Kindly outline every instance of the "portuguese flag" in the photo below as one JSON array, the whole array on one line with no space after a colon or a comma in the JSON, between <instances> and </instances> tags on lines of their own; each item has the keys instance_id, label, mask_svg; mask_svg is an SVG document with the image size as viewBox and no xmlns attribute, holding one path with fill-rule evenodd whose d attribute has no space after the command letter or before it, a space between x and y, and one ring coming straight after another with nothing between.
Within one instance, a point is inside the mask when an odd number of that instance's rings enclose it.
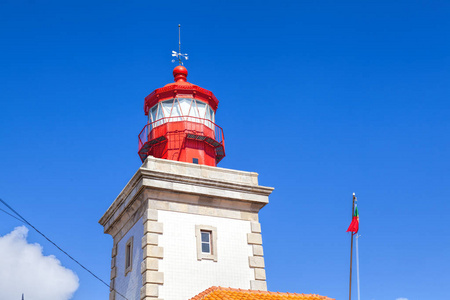
<instances>
[{"instance_id":1,"label":"portuguese flag","mask_svg":"<svg viewBox=\"0 0 450 300\"><path fill-rule=\"evenodd\" d=\"M354 214L353 215L351 223L347 230L347 232L352 232L352 234L356 234L358 232L359 228L359 215L357 205L355 204Z\"/></svg>"}]
</instances>

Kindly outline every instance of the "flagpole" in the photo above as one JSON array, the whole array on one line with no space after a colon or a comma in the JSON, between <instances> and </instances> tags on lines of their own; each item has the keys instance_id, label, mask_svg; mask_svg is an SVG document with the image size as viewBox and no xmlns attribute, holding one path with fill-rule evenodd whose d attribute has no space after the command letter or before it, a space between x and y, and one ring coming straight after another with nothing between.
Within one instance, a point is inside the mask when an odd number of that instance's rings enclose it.
<instances>
[{"instance_id":1,"label":"flagpole","mask_svg":"<svg viewBox=\"0 0 450 300\"><path fill-rule=\"evenodd\" d=\"M350 272L349 289L349 300L351 300L351 294L352 276L352 263L353 245L353 234L352 232L351 239L351 247L350 264ZM355 193L353 193L352 213L352 219L353 217L354 212L355 200L356 200Z\"/></svg>"},{"instance_id":2,"label":"flagpole","mask_svg":"<svg viewBox=\"0 0 450 300\"><path fill-rule=\"evenodd\" d=\"M360 235L357 234L356 237L356 257L357 275L357 290L358 300L360 300L360 286L359 269L359 256L358 243Z\"/></svg>"}]
</instances>

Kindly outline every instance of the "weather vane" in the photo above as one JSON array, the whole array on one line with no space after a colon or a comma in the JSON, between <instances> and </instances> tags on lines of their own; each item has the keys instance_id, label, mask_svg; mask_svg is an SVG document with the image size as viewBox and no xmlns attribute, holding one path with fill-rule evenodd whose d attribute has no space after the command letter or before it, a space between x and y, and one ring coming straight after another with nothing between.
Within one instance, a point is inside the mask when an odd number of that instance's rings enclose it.
<instances>
[{"instance_id":1,"label":"weather vane","mask_svg":"<svg viewBox=\"0 0 450 300\"><path fill-rule=\"evenodd\" d=\"M179 65L183 65L182 59L188 60L188 54L186 53L181 53L181 38L180 36L181 26L180 24L178 25L179 31L179 50L177 53L176 51L172 51L172 57L178 57L178 59ZM173 59L172 62L175 62L175 59Z\"/></svg>"}]
</instances>

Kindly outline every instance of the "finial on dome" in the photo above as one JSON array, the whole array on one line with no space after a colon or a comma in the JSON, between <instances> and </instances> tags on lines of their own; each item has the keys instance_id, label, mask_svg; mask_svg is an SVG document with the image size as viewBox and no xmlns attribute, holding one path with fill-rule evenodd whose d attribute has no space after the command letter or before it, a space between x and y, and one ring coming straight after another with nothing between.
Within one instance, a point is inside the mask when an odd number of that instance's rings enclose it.
<instances>
[{"instance_id":1,"label":"finial on dome","mask_svg":"<svg viewBox=\"0 0 450 300\"><path fill-rule=\"evenodd\" d=\"M184 66L180 65L178 66L176 66L173 71L174 81L177 82L186 82L187 80L188 71L187 70Z\"/></svg>"}]
</instances>

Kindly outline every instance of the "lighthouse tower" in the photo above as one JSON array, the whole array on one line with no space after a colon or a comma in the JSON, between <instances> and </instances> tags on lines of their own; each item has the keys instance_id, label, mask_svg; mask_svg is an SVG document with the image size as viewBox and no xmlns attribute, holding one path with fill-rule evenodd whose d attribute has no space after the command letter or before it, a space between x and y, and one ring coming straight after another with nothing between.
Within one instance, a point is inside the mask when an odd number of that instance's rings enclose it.
<instances>
[{"instance_id":1,"label":"lighthouse tower","mask_svg":"<svg viewBox=\"0 0 450 300\"><path fill-rule=\"evenodd\" d=\"M104 227L104 232L113 236L111 267L111 286L110 299L148 300L153 299L178 300L189 299L212 286L259 290L267 290L261 231L258 215L260 209L267 204L273 188L259 186L257 173L215 167L225 155L223 130L214 122L219 100L211 92L187 81L187 68L178 65L173 71L175 81L155 90L145 98L144 111L149 120L139 135L139 156L143 163L98 222Z\"/></svg>"}]
</instances>

